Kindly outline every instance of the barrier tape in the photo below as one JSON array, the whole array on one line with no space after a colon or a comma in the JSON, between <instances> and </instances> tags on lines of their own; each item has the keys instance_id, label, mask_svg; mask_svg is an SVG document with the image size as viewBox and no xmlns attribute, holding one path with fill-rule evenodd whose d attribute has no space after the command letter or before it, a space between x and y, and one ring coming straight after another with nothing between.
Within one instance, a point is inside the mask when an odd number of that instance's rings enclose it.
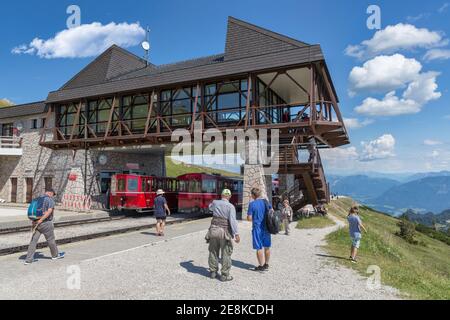
<instances>
[{"instance_id":1,"label":"barrier tape","mask_svg":"<svg viewBox=\"0 0 450 320\"><path fill-rule=\"evenodd\" d=\"M92 206L92 200L91 196L72 194L65 194L63 195L62 204L64 208L64 209L71 210L86 211L90 211Z\"/></svg>"}]
</instances>

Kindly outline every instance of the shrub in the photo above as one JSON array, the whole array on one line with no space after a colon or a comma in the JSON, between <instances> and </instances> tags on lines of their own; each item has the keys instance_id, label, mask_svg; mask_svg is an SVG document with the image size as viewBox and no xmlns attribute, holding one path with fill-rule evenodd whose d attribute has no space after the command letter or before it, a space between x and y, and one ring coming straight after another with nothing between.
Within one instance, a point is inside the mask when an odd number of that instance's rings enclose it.
<instances>
[{"instance_id":1,"label":"shrub","mask_svg":"<svg viewBox=\"0 0 450 320\"><path fill-rule=\"evenodd\" d=\"M414 223L411 222L406 219L402 219L398 222L397 226L401 229L400 230L396 235L400 237L409 243L416 245L419 243L414 239L414 238L416 231Z\"/></svg>"}]
</instances>

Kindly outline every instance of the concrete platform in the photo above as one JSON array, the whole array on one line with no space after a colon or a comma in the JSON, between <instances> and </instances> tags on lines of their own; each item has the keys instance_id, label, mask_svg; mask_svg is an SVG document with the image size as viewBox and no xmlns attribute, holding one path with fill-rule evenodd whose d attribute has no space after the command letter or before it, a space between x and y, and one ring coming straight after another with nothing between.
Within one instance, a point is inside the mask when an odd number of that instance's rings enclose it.
<instances>
[{"instance_id":1,"label":"concrete platform","mask_svg":"<svg viewBox=\"0 0 450 320\"><path fill-rule=\"evenodd\" d=\"M0 230L8 229L12 228L29 226L30 222L27 216L27 210L28 206L9 206L2 205L0 208ZM61 222L80 221L99 218L104 218L109 217L113 215L113 213L106 211L98 210L94 210L88 213L82 212L65 211L57 207L55 211L55 215L54 217L56 223Z\"/></svg>"}]
</instances>

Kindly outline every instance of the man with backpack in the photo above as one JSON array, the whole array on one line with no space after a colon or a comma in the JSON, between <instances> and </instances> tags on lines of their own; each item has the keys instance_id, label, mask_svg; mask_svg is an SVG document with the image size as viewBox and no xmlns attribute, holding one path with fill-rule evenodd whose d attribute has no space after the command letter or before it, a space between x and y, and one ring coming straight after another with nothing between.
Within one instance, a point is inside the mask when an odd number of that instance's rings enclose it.
<instances>
[{"instance_id":1,"label":"man with backpack","mask_svg":"<svg viewBox=\"0 0 450 320\"><path fill-rule=\"evenodd\" d=\"M274 234L279 232L279 226L274 222L272 218L275 217L272 207L269 202L261 197L261 191L258 187L251 190L251 195L253 200L249 205L247 216L248 221L252 222L252 231L253 249L256 250L257 258L259 265L253 271L268 271L269 267L271 242L271 233ZM269 232L268 226L271 226L271 232Z\"/></svg>"},{"instance_id":2,"label":"man with backpack","mask_svg":"<svg viewBox=\"0 0 450 320\"><path fill-rule=\"evenodd\" d=\"M59 253L57 247L55 238L53 221L54 215L55 202L53 199L56 194L53 189L47 189L44 195L34 200L30 206L28 214L29 218L33 220L32 227L33 225L33 233L31 241L29 245L27 256L25 261L25 265L31 264L34 260L34 256L40 236L44 234L45 237L51 252L52 260L64 259L65 253Z\"/></svg>"}]
</instances>

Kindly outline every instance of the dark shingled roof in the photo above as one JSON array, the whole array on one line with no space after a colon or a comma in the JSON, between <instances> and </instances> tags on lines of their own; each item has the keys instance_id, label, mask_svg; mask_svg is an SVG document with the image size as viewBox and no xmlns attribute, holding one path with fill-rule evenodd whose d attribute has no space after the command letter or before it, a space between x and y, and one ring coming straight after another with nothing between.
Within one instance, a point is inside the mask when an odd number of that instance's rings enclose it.
<instances>
[{"instance_id":1,"label":"dark shingled roof","mask_svg":"<svg viewBox=\"0 0 450 320\"><path fill-rule=\"evenodd\" d=\"M58 91L51 92L47 99L47 103L53 103L112 94L137 90L145 90L151 88L210 79L218 77L244 75L249 72L263 71L267 69L285 67L316 61L324 60L323 54L319 45L310 45L234 18L229 17L225 53L176 63L158 66L150 65L146 67L141 64L142 60L131 54L126 55L126 51L114 46L101 55ZM125 68L119 60L127 61Z\"/></svg>"},{"instance_id":2,"label":"dark shingled roof","mask_svg":"<svg viewBox=\"0 0 450 320\"><path fill-rule=\"evenodd\" d=\"M46 112L46 105L45 101L39 101L41 102L36 102L27 104L17 105L6 107L0 108L0 119L13 118L26 116L30 115L41 114Z\"/></svg>"}]
</instances>

